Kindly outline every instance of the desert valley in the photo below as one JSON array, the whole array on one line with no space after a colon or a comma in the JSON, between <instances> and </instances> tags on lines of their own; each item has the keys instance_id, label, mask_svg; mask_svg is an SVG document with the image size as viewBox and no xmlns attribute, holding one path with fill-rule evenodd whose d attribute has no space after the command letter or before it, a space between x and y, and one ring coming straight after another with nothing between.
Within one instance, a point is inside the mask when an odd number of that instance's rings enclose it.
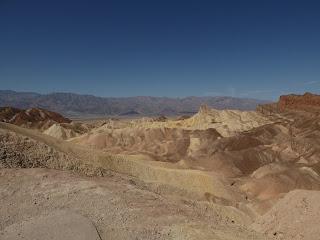
<instances>
[{"instance_id":1,"label":"desert valley","mask_svg":"<svg viewBox=\"0 0 320 240\"><path fill-rule=\"evenodd\" d=\"M320 198L320 9L320 1L254 1L250 0L208 1L82 0L78 1L0 0L0 240L320 240Z\"/></svg>"},{"instance_id":2,"label":"desert valley","mask_svg":"<svg viewBox=\"0 0 320 240\"><path fill-rule=\"evenodd\" d=\"M307 93L303 95L282 95L277 103L259 104L255 110L218 110L203 104L195 114L122 117L78 118L71 119L58 113L41 108L22 109L9 106L0 108L0 239L78 239L213 239L217 240L246 239L299 239L314 240L319 239L320 230L317 225L320 214L320 119L320 96Z\"/></svg>"}]
</instances>

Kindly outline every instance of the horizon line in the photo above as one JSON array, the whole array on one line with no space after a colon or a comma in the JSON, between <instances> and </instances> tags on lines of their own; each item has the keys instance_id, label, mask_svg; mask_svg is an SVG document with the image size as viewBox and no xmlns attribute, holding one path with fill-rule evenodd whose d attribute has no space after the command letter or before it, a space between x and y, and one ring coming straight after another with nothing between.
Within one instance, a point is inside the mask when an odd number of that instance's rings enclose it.
<instances>
[{"instance_id":1,"label":"horizon line","mask_svg":"<svg viewBox=\"0 0 320 240\"><path fill-rule=\"evenodd\" d=\"M201 96L197 95L190 95L181 97L177 96L162 96L156 95L158 96L152 95L143 95L123 96L104 96L87 93L74 92L66 91L58 91L46 92L26 91L21 91L9 89L0 89L0 91L5 92L5 91L10 92L19 93L36 94L41 95L62 94L72 94L76 95L89 96L101 98L136 98L140 97L161 98L176 99L197 98L214 98L214 97L219 98L223 98L244 99L252 100L267 101L275 101L272 99L262 99L250 97L233 96L227 95L205 95Z\"/></svg>"}]
</instances>

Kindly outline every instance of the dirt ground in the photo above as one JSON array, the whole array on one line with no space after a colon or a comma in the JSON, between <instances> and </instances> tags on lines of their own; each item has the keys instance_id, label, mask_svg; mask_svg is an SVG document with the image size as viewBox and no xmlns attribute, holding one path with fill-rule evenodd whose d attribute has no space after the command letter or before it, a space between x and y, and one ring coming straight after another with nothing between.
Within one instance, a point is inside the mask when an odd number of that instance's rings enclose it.
<instances>
[{"instance_id":1,"label":"dirt ground","mask_svg":"<svg viewBox=\"0 0 320 240\"><path fill-rule=\"evenodd\" d=\"M91 177L81 176L65 171L42 169L1 169L0 174L0 233L1 239L25 239L23 235L27 232L24 227L29 222L33 223L33 228L42 231L43 225L33 219L45 219L52 215L56 215L61 210L73 215L85 217L96 229L101 239L211 239L264 239L262 236L242 225L248 221L247 217L233 207L222 207L211 203L194 201L181 198L167 197L145 190L143 186L136 185L135 179L120 175L111 174L103 177ZM92 231L90 237L95 240L96 234ZM16 238L11 238L14 231ZM65 231L62 225L60 232ZM60 215L62 220L64 215Z\"/></svg>"}]
</instances>

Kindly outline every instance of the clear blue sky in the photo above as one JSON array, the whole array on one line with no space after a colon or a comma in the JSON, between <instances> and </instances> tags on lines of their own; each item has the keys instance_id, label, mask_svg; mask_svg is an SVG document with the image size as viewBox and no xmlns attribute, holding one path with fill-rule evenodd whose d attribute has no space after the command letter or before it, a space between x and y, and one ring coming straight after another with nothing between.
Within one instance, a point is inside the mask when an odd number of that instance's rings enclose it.
<instances>
[{"instance_id":1,"label":"clear blue sky","mask_svg":"<svg viewBox=\"0 0 320 240\"><path fill-rule=\"evenodd\" d=\"M44 93L59 91L94 94L100 96L134 96L138 95L161 96L187 96L226 95L267 99L274 99L285 93L310 91L320 93L320 1L254 0L193 1L163 0L131 1L59 0L50 1L40 0L0 0L0 89L10 89L20 91L32 91Z\"/></svg>"}]
</instances>

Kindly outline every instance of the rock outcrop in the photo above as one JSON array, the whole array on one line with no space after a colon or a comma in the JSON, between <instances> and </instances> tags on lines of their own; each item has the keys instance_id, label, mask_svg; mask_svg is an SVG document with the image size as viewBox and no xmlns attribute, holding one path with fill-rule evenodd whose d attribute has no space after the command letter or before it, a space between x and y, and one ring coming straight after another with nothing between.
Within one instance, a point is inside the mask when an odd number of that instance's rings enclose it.
<instances>
[{"instance_id":1,"label":"rock outcrop","mask_svg":"<svg viewBox=\"0 0 320 240\"><path fill-rule=\"evenodd\" d=\"M261 113L265 115L270 115L274 113L278 113L290 111L300 111L316 113L320 113L320 95L313 94L307 92L306 94L300 95L293 94L280 96L279 101L275 103L260 105L258 106L256 110Z\"/></svg>"},{"instance_id":2,"label":"rock outcrop","mask_svg":"<svg viewBox=\"0 0 320 240\"><path fill-rule=\"evenodd\" d=\"M306 93L303 95L288 95L280 96L280 98L278 104L280 111L284 111L287 109L298 110L309 111L313 111L320 112L320 95L318 95L310 93Z\"/></svg>"}]
</instances>

